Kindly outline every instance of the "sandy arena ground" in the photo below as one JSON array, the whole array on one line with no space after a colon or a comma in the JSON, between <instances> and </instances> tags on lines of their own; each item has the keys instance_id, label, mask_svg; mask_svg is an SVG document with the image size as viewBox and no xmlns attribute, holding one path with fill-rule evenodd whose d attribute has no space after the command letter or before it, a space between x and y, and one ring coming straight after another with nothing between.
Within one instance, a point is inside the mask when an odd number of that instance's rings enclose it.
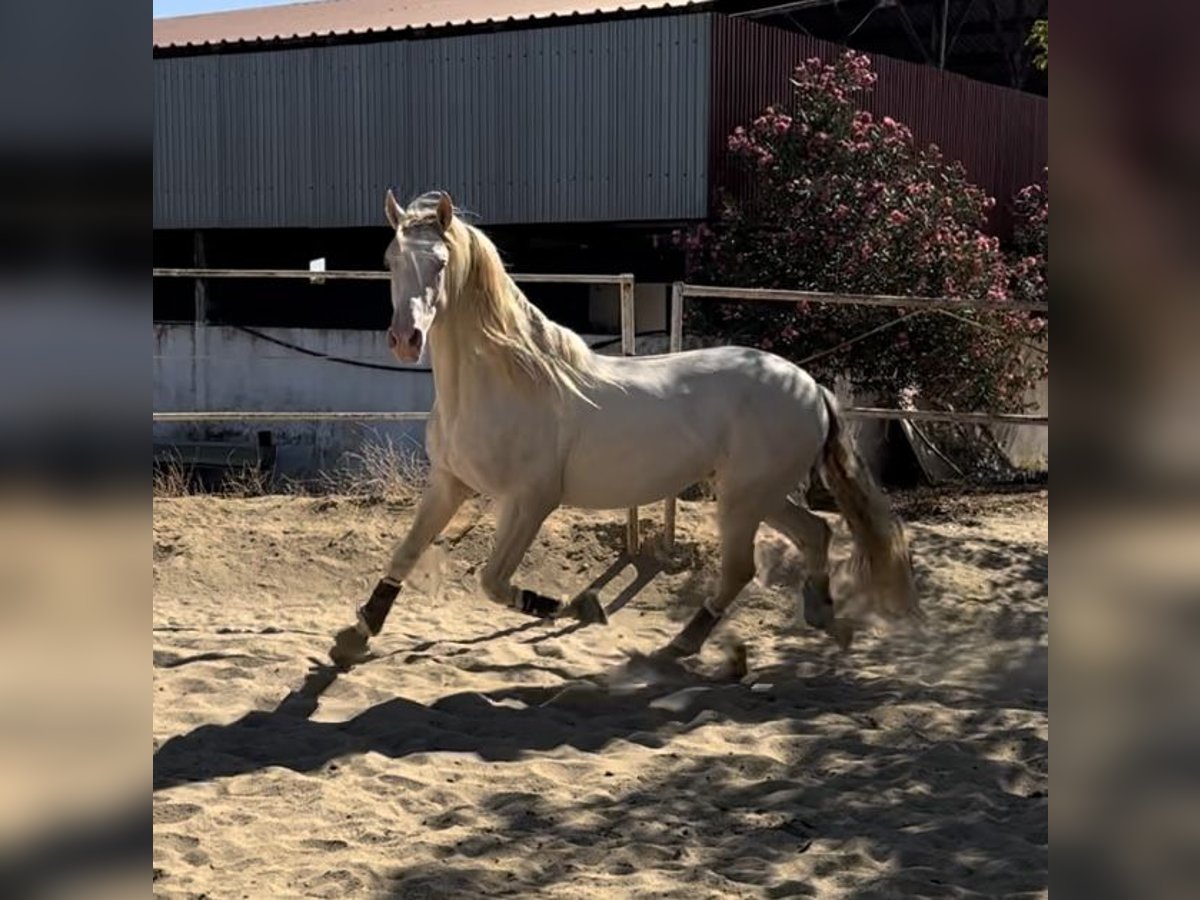
<instances>
[{"instance_id":1,"label":"sandy arena ground","mask_svg":"<svg viewBox=\"0 0 1200 900\"><path fill-rule=\"evenodd\" d=\"M1036 492L949 499L931 495L903 500L929 631L924 635L864 634L846 655L798 621L793 559L784 558L745 592L721 634L736 633L747 645L751 676L730 679L718 637L687 667L651 669L630 656L662 647L705 595L717 563L709 503L681 504L679 548L662 566L616 567L623 515L560 511L551 519L518 574L518 584L566 597L602 577L601 597L618 608L607 627L565 627L533 622L483 601L475 584L491 540L491 519L468 506L404 591L370 661L340 675L324 664L333 633L350 622L411 515L407 508L346 498L158 499L154 511L154 889L162 898L392 897L396 898L1017 897L1047 897L1047 497ZM651 539L662 513L642 512ZM849 552L839 520L835 560Z\"/></svg>"}]
</instances>

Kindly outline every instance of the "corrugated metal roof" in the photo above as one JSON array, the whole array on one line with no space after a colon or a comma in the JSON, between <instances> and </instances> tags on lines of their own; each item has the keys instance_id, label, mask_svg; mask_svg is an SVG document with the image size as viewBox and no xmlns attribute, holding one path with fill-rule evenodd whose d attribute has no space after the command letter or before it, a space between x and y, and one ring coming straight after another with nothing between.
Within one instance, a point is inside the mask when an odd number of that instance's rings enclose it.
<instances>
[{"instance_id":1,"label":"corrugated metal roof","mask_svg":"<svg viewBox=\"0 0 1200 900\"><path fill-rule=\"evenodd\" d=\"M153 25L153 45L157 48L180 47L227 43L283 40L457 26L611 14L708 5L713 0L630 0L607 2L600 0L322 0L310 2L229 11L218 13L155 19Z\"/></svg>"},{"instance_id":2,"label":"corrugated metal roof","mask_svg":"<svg viewBox=\"0 0 1200 900\"><path fill-rule=\"evenodd\" d=\"M440 187L489 224L673 220L705 217L708 202L707 151L711 17L703 14L569 23L561 27L509 29L468 34L437 34L426 39L291 47L265 52L183 54L154 62L154 224L156 228L377 227L382 215L380 198L390 185L403 197Z\"/></svg>"}]
</instances>

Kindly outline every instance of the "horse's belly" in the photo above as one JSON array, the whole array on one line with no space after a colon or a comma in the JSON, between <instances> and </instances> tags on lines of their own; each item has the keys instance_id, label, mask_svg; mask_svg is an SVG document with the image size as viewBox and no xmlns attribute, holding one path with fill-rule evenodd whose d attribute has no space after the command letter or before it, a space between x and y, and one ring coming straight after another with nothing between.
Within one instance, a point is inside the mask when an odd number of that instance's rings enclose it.
<instances>
[{"instance_id":1,"label":"horse's belly","mask_svg":"<svg viewBox=\"0 0 1200 900\"><path fill-rule=\"evenodd\" d=\"M666 421L661 417L651 425L640 419L621 420L614 418L610 426L587 429L573 447L564 470L563 504L595 509L617 509L646 504L677 493L711 474L721 447L717 435L704 433L682 421Z\"/></svg>"},{"instance_id":2,"label":"horse's belly","mask_svg":"<svg viewBox=\"0 0 1200 900\"><path fill-rule=\"evenodd\" d=\"M679 460L672 460L670 465L645 466L637 470L606 474L599 471L570 477L564 484L563 504L588 509L618 509L649 504L669 496L676 495L712 474L712 466L699 463L689 466L681 465Z\"/></svg>"}]
</instances>

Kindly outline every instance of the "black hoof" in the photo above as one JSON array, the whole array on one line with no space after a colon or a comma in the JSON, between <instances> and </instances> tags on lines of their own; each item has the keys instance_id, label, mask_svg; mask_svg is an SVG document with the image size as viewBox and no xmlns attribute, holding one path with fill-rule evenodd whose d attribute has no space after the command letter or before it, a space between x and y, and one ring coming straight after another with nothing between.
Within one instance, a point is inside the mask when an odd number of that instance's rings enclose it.
<instances>
[{"instance_id":1,"label":"black hoof","mask_svg":"<svg viewBox=\"0 0 1200 900\"><path fill-rule=\"evenodd\" d=\"M853 642L856 630L853 622L846 619L835 619L830 625L827 631L829 635L837 644L842 651L848 651Z\"/></svg>"},{"instance_id":2,"label":"black hoof","mask_svg":"<svg viewBox=\"0 0 1200 900\"><path fill-rule=\"evenodd\" d=\"M341 669L348 669L365 658L368 644L368 640L357 627L352 626L339 631L335 638L335 643L329 652L332 662Z\"/></svg>"},{"instance_id":3,"label":"black hoof","mask_svg":"<svg viewBox=\"0 0 1200 900\"><path fill-rule=\"evenodd\" d=\"M564 614L574 617L583 624L608 624L608 619L602 604L594 592L588 592L581 594L572 601L564 611Z\"/></svg>"},{"instance_id":4,"label":"black hoof","mask_svg":"<svg viewBox=\"0 0 1200 900\"><path fill-rule=\"evenodd\" d=\"M720 620L702 605L696 612L682 631L661 652L665 654L669 654L676 658L682 658L698 654L705 642L716 627Z\"/></svg>"},{"instance_id":5,"label":"black hoof","mask_svg":"<svg viewBox=\"0 0 1200 900\"><path fill-rule=\"evenodd\" d=\"M749 674L748 652L745 644L739 640L733 640L725 647L726 660L730 677L739 681Z\"/></svg>"},{"instance_id":6,"label":"black hoof","mask_svg":"<svg viewBox=\"0 0 1200 900\"><path fill-rule=\"evenodd\" d=\"M827 589L823 590L810 583L806 583L803 588L803 613L805 621L809 626L819 630L827 630L834 621L834 609L832 601Z\"/></svg>"}]
</instances>

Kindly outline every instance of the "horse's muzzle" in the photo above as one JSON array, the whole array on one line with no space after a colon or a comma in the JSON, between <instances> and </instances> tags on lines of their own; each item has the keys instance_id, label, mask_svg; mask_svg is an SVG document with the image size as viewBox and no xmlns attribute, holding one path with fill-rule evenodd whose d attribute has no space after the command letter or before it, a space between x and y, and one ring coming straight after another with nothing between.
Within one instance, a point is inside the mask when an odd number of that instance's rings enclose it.
<instances>
[{"instance_id":1,"label":"horse's muzzle","mask_svg":"<svg viewBox=\"0 0 1200 900\"><path fill-rule=\"evenodd\" d=\"M396 358L402 362L409 363L417 362L420 358L424 342L424 334L420 328L403 329L397 330L394 326L388 328L387 335L388 347Z\"/></svg>"}]
</instances>

